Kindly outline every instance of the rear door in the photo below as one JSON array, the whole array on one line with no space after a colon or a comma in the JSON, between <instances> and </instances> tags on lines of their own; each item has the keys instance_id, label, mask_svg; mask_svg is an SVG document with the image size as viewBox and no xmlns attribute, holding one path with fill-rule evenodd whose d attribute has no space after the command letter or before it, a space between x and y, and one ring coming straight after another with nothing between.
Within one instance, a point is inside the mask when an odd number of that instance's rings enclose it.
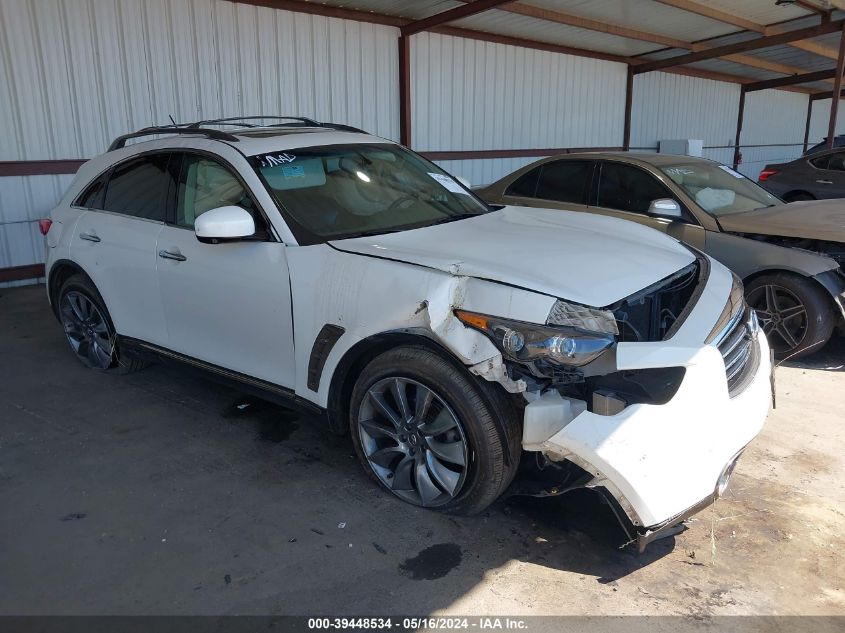
<instances>
[{"instance_id":1,"label":"rear door","mask_svg":"<svg viewBox=\"0 0 845 633\"><path fill-rule=\"evenodd\" d=\"M838 198L845 197L845 151L839 151L809 160L813 167L812 180L805 185L810 193L819 199Z\"/></svg>"},{"instance_id":2,"label":"rear door","mask_svg":"<svg viewBox=\"0 0 845 633\"><path fill-rule=\"evenodd\" d=\"M554 208L578 211L587 211L588 194L591 184L596 161L562 159L545 163L528 172L515 181L505 190L502 201L504 204Z\"/></svg>"},{"instance_id":3,"label":"rear door","mask_svg":"<svg viewBox=\"0 0 845 633\"><path fill-rule=\"evenodd\" d=\"M705 231L688 211L684 210L685 218L680 220L649 215L648 210L653 200L670 198L679 202L676 195L650 173L638 166L619 162L602 161L597 171L598 183L595 189L592 210L598 213L636 222L658 230L698 248L703 248L705 241Z\"/></svg>"},{"instance_id":4,"label":"rear door","mask_svg":"<svg viewBox=\"0 0 845 633\"><path fill-rule=\"evenodd\" d=\"M286 246L275 238L263 212L234 168L210 153L184 153L174 174L178 181L168 222L158 235L157 258L160 291L168 328L170 349L201 361L292 389L295 384L291 301ZM241 206L253 214L257 233L249 240L214 244L200 243L193 230L195 218L208 210L227 205Z\"/></svg>"},{"instance_id":5,"label":"rear door","mask_svg":"<svg viewBox=\"0 0 845 633\"><path fill-rule=\"evenodd\" d=\"M156 247L158 236L164 225L167 193L168 189L167 170L170 154L160 152L136 156L118 164L96 181L81 195L76 204L85 210L76 224L76 231L70 246L70 255L92 279L104 300L118 334L164 345L167 340L166 326L158 289Z\"/></svg>"}]
</instances>

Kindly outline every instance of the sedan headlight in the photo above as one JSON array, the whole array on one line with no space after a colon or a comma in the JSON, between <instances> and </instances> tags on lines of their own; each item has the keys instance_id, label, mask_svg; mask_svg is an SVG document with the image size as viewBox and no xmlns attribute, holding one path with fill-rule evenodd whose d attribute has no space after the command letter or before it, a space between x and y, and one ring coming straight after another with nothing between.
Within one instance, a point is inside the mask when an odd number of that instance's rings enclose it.
<instances>
[{"instance_id":1,"label":"sedan headlight","mask_svg":"<svg viewBox=\"0 0 845 633\"><path fill-rule=\"evenodd\" d=\"M545 360L557 365L572 366L582 366L594 360L615 343L614 335L606 332L592 332L569 326L547 326L517 321L460 310L456 310L455 314L462 323L486 334L505 355L518 362L528 363L538 360Z\"/></svg>"}]
</instances>

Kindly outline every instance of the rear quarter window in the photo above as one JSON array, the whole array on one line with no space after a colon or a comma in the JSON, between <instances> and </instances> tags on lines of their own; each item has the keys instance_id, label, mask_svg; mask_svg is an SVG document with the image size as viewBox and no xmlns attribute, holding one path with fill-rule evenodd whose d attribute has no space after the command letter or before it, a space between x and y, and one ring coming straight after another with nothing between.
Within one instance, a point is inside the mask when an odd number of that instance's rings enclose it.
<instances>
[{"instance_id":1,"label":"rear quarter window","mask_svg":"<svg viewBox=\"0 0 845 633\"><path fill-rule=\"evenodd\" d=\"M77 198L73 204L74 206L91 209L103 209L103 201L108 171L89 184Z\"/></svg>"},{"instance_id":2,"label":"rear quarter window","mask_svg":"<svg viewBox=\"0 0 845 633\"><path fill-rule=\"evenodd\" d=\"M167 170L170 155L165 153L145 156L130 160L115 167L112 171L106 187L103 208L108 211L156 221L164 221L166 216L166 195L168 187Z\"/></svg>"}]
</instances>

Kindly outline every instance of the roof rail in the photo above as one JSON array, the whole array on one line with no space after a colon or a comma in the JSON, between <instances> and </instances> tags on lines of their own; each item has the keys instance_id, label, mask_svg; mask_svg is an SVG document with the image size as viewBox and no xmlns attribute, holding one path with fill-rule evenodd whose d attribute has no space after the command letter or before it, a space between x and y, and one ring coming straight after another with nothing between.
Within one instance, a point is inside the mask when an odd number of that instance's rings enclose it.
<instances>
[{"instance_id":1,"label":"roof rail","mask_svg":"<svg viewBox=\"0 0 845 633\"><path fill-rule=\"evenodd\" d=\"M237 137L221 130L209 129L198 127L192 127L169 125L171 126L152 126L127 134L117 137L110 145L107 151L111 151L125 147L127 140L147 136L163 134L172 134L203 135L209 138L234 142L238 141Z\"/></svg>"},{"instance_id":2,"label":"roof rail","mask_svg":"<svg viewBox=\"0 0 845 633\"><path fill-rule=\"evenodd\" d=\"M108 152L125 147L127 140L151 135L166 134L202 135L212 139L234 142L239 140L236 135L220 130L203 127L209 125L237 125L250 128L271 127L316 127L357 133L368 134L364 130L351 126L326 122L321 122L305 117L281 116L249 116L245 117L231 117L199 121L180 125L152 126L127 134L118 137L109 145ZM289 121L284 123L275 123L268 125L259 125L248 122L267 119Z\"/></svg>"},{"instance_id":3,"label":"roof rail","mask_svg":"<svg viewBox=\"0 0 845 633\"><path fill-rule=\"evenodd\" d=\"M239 124L245 127L287 127L292 126L317 127L359 133L367 134L367 132L359 128L343 124L339 124L328 122L321 122L307 117L289 116L247 116L243 117L232 117L200 121L186 125L190 128L208 125L232 125ZM264 120L268 119L282 121L289 121L285 123L276 123L265 125L260 125L249 123L249 121Z\"/></svg>"},{"instance_id":4,"label":"roof rail","mask_svg":"<svg viewBox=\"0 0 845 633\"><path fill-rule=\"evenodd\" d=\"M233 124L248 121L272 119L277 120L287 120L296 122L300 124L315 127L322 127L324 124L312 119L304 117L282 116L247 116L243 117L231 117L200 121L186 125L189 127L201 127L205 125L216 124ZM267 127L246 123L244 127Z\"/></svg>"}]
</instances>

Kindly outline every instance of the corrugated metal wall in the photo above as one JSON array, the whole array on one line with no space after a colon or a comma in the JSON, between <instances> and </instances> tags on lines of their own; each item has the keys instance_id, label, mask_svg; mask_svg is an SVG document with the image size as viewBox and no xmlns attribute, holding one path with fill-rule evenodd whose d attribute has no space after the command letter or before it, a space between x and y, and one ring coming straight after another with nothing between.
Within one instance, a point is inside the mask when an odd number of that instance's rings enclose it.
<instances>
[{"instance_id":1,"label":"corrugated metal wall","mask_svg":"<svg viewBox=\"0 0 845 633\"><path fill-rule=\"evenodd\" d=\"M675 139L702 139L705 145L704 156L728 164L733 162L735 135L741 88L736 84L657 72L635 77L632 116L632 147L655 148L660 140ZM738 171L755 179L765 164L792 160L802 154L808 95L780 90L765 90L746 94L741 141L742 162ZM825 136L830 100L816 102L810 136L812 143ZM839 120L839 127L845 131L845 115Z\"/></svg>"},{"instance_id":2,"label":"corrugated metal wall","mask_svg":"<svg viewBox=\"0 0 845 633\"><path fill-rule=\"evenodd\" d=\"M813 103L809 139L809 147L824 140L827 136L831 103L831 99L818 100ZM837 123L835 133L836 135L845 134L845 104L840 102L838 110Z\"/></svg>"},{"instance_id":3,"label":"corrugated metal wall","mask_svg":"<svg viewBox=\"0 0 845 633\"><path fill-rule=\"evenodd\" d=\"M0 161L87 158L103 152L114 136L152 124L167 124L171 115L178 121L252 114L296 114L355 125L389 138L398 138L398 28L210 0L0 0L0 130ZM54 205L72 177L64 176L0 177L0 268L43 261L43 241L34 223Z\"/></svg>"},{"instance_id":4,"label":"corrugated metal wall","mask_svg":"<svg viewBox=\"0 0 845 633\"><path fill-rule=\"evenodd\" d=\"M739 170L747 176L756 179L763 167L768 163L785 162L796 158L802 154L806 117L806 110L809 96L805 94L778 90L767 90L747 93L741 140L742 162Z\"/></svg>"},{"instance_id":5,"label":"corrugated metal wall","mask_svg":"<svg viewBox=\"0 0 845 633\"><path fill-rule=\"evenodd\" d=\"M411 49L412 95L412 146L417 151L482 150L562 147L621 146L623 139L626 69L623 64L422 32L413 38ZM442 162L444 168L466 177L474 184L491 182L534 159L487 159Z\"/></svg>"},{"instance_id":6,"label":"corrugated metal wall","mask_svg":"<svg viewBox=\"0 0 845 633\"><path fill-rule=\"evenodd\" d=\"M632 108L632 123L631 146L639 148L656 148L659 140L684 139L703 139L705 146L719 146L732 145L734 141L740 89L738 85L729 83L659 72L635 75Z\"/></svg>"},{"instance_id":7,"label":"corrugated metal wall","mask_svg":"<svg viewBox=\"0 0 845 633\"><path fill-rule=\"evenodd\" d=\"M0 161L87 158L103 151L112 137L147 125L167 123L171 114L177 121L250 114L297 114L352 124L389 138L398 138L398 29L214 0L0 0L0 145ZM623 139L626 67L622 64L422 32L412 38L412 147L425 152L567 147L621 146ZM631 147L654 148L660 139L701 138L706 142L705 156L731 163L739 95L739 85L663 73L635 77ZM71 176L0 177L0 268L41 262L44 243L34 223L59 199ZM748 95L742 145L781 145L764 148L744 147L743 172L755 177L764 163L799 155L808 97L776 90ZM529 158L440 161L446 169L477 184L487 183L535 159ZM811 141L825 136L829 100L815 105Z\"/></svg>"}]
</instances>

